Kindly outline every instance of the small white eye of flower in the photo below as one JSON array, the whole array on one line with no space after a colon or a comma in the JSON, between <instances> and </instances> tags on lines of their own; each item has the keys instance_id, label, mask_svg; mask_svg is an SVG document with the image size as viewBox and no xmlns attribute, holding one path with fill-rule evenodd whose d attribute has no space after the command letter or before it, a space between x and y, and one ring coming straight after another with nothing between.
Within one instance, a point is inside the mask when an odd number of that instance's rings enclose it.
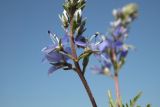
<instances>
[{"instance_id":1,"label":"small white eye of flower","mask_svg":"<svg viewBox=\"0 0 160 107\"><path fill-rule=\"evenodd\" d=\"M103 71L103 72L105 75L109 75L110 73L110 72L109 68L105 67Z\"/></svg>"}]
</instances>

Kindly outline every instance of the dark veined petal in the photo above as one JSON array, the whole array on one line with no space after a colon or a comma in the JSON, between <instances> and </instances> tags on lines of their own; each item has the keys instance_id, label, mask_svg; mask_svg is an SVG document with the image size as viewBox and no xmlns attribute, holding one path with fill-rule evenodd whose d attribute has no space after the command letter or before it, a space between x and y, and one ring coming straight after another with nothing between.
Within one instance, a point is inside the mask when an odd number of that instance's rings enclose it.
<instances>
[{"instance_id":1,"label":"dark veined petal","mask_svg":"<svg viewBox=\"0 0 160 107\"><path fill-rule=\"evenodd\" d=\"M50 75L57 70L61 68L62 67L51 66L48 71L48 75Z\"/></svg>"}]
</instances>

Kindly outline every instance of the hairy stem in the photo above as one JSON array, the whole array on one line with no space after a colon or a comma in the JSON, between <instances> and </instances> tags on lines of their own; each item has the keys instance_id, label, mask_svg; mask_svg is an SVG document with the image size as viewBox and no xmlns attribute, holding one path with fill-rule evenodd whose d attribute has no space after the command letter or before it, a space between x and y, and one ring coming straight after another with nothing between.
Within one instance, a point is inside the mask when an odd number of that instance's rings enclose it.
<instances>
[{"instance_id":1,"label":"hairy stem","mask_svg":"<svg viewBox=\"0 0 160 107\"><path fill-rule=\"evenodd\" d=\"M75 47L74 40L73 27L73 18L71 16L70 27L70 43L72 54L72 55L76 60L77 58L77 56Z\"/></svg>"},{"instance_id":2,"label":"hairy stem","mask_svg":"<svg viewBox=\"0 0 160 107\"><path fill-rule=\"evenodd\" d=\"M83 74L82 75L82 71L80 67L79 63L74 61L75 67L76 67L76 71L84 86L87 93L89 97L93 107L97 107L97 105L91 91L89 86ZM70 44L72 52L72 56L76 59L77 59L77 57L74 41L73 26L73 19L71 16L70 20L71 18L70 25Z\"/></svg>"},{"instance_id":3,"label":"hairy stem","mask_svg":"<svg viewBox=\"0 0 160 107\"><path fill-rule=\"evenodd\" d=\"M116 93L116 97L117 101L116 99L117 103L117 107L121 107L121 99L120 94L119 81L118 74L116 74L114 75L115 89Z\"/></svg>"},{"instance_id":4,"label":"hairy stem","mask_svg":"<svg viewBox=\"0 0 160 107\"><path fill-rule=\"evenodd\" d=\"M77 72L84 86L89 97L93 107L97 107L97 105L91 91L89 86L83 74L80 70L80 67L78 67L79 65L80 64L76 63L77 68Z\"/></svg>"}]
</instances>

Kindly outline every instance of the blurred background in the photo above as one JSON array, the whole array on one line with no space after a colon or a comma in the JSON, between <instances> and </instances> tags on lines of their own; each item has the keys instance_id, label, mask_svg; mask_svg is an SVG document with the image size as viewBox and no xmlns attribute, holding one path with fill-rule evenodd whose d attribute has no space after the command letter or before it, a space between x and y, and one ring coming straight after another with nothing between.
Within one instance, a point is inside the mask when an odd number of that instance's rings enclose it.
<instances>
[{"instance_id":1,"label":"blurred background","mask_svg":"<svg viewBox=\"0 0 160 107\"><path fill-rule=\"evenodd\" d=\"M62 4L65 0L0 0L0 107L91 107L91 104L83 86L78 76L73 72L67 72L60 70L55 72L50 78L47 73L50 65L41 63L43 55L41 52L42 48L52 43L47 33L48 29L60 35L64 35L64 33L60 26L61 24L57 15L63 13ZM84 35L88 36L91 35L98 31L105 34L113 18L112 13L113 8L119 8L128 3L134 2L139 5L139 17L131 26L129 38L127 42L134 45L136 47L136 51L131 51L124 66L121 70L120 77L120 88L123 102L127 102L136 95L140 91L144 92L137 104L144 106L148 103L152 103L152 107L156 107L160 106L160 72L159 68L160 64L160 41L159 43L160 37L159 35L160 31L159 27L160 25L160 9L160 0L92 0L88 0L83 16L87 17L87 30ZM98 75L93 75L89 67L97 64L92 59L87 69L86 77L95 98L99 107L108 107L108 103L107 90L110 89L114 95L114 85L112 80L106 76Z\"/></svg>"}]
</instances>

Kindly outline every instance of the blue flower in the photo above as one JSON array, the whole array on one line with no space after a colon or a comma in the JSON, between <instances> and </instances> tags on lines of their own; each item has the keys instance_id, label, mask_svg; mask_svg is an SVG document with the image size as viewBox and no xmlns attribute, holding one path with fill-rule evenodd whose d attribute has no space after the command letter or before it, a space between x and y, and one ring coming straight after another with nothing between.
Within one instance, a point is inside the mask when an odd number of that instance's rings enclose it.
<instances>
[{"instance_id":1,"label":"blue flower","mask_svg":"<svg viewBox=\"0 0 160 107\"><path fill-rule=\"evenodd\" d=\"M56 50L59 49L59 44L60 40L54 33L54 35L50 33L52 32L48 31L49 34L52 40L53 44L49 46L43 48L42 51L44 54L43 62L44 60L48 60L48 62L52 65L48 71L48 74L51 74L58 69L62 68L66 66L67 66L67 62L69 59L69 57L63 54ZM65 51L67 53L71 53L71 49L68 47L63 47L63 51ZM67 43L69 41L65 38L61 40L63 41L62 44L62 45Z\"/></svg>"},{"instance_id":2,"label":"blue flower","mask_svg":"<svg viewBox=\"0 0 160 107\"><path fill-rule=\"evenodd\" d=\"M93 51L98 51L98 45L102 42L102 38L104 38L99 36L103 36L98 33L100 32L95 32L97 33L93 35L88 39L86 39L82 36L81 36L76 39L75 40L75 44L80 47L89 49Z\"/></svg>"}]
</instances>

